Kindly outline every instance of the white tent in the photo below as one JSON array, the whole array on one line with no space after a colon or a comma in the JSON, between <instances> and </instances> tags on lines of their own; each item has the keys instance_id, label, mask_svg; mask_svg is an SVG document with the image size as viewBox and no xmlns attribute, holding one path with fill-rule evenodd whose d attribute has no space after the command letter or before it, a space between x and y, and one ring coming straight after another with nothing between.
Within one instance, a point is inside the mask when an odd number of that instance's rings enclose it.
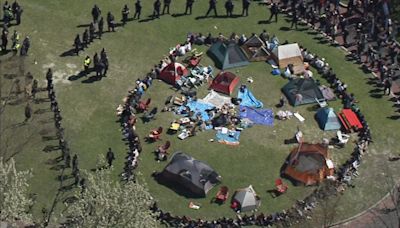
<instances>
[{"instance_id":1,"label":"white tent","mask_svg":"<svg viewBox=\"0 0 400 228\"><path fill-rule=\"evenodd\" d=\"M239 203L241 207L240 210L243 211L248 211L253 210L260 206L261 202L255 191L252 186L251 184L249 187L241 189L236 190L234 194L233 199Z\"/></svg>"},{"instance_id":2,"label":"white tent","mask_svg":"<svg viewBox=\"0 0 400 228\"><path fill-rule=\"evenodd\" d=\"M303 72L304 72L304 65L303 58L301 52L301 51L297 43L293 43L293 44L280 45L275 48L272 50L273 56L273 57L278 64L279 64L279 68L283 68L287 67L288 64L294 64L295 74L299 74Z\"/></svg>"}]
</instances>

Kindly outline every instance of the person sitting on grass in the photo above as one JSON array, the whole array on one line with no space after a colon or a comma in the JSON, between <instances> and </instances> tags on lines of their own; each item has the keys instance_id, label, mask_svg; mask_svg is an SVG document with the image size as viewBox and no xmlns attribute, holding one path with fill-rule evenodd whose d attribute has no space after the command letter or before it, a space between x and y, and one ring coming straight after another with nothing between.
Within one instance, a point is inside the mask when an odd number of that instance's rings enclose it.
<instances>
[{"instance_id":1,"label":"person sitting on grass","mask_svg":"<svg viewBox=\"0 0 400 228\"><path fill-rule=\"evenodd\" d=\"M168 150L169 149L171 145L170 141L165 141L167 142L163 145L158 147L157 152L156 150L157 156L157 160L158 162L167 160Z\"/></svg>"}]
</instances>

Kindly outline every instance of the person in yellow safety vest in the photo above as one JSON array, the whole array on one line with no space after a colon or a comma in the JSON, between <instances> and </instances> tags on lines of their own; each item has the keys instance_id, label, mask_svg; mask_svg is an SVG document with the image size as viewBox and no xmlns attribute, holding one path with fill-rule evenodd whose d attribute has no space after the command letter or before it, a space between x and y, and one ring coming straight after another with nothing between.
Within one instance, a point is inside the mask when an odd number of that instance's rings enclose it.
<instances>
[{"instance_id":1,"label":"person in yellow safety vest","mask_svg":"<svg viewBox=\"0 0 400 228\"><path fill-rule=\"evenodd\" d=\"M91 60L89 56L86 56L85 60L84 61L84 72L86 76L89 72L89 67L91 63Z\"/></svg>"},{"instance_id":2,"label":"person in yellow safety vest","mask_svg":"<svg viewBox=\"0 0 400 228\"><path fill-rule=\"evenodd\" d=\"M20 35L19 34L15 29L14 32L11 38L12 42L12 50L14 51L18 51L18 50L20 47L21 46L19 42L20 38Z\"/></svg>"}]
</instances>

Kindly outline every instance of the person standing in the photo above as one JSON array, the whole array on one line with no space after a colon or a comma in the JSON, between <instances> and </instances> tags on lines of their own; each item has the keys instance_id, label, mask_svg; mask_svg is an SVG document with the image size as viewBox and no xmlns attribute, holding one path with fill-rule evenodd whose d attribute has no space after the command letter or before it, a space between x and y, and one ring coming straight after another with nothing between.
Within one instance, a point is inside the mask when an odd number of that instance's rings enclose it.
<instances>
[{"instance_id":1,"label":"person standing","mask_svg":"<svg viewBox=\"0 0 400 228\"><path fill-rule=\"evenodd\" d=\"M234 5L232 1L233 0L228 0L225 2L225 6L226 12L227 17L232 17L233 13Z\"/></svg>"},{"instance_id":2,"label":"person standing","mask_svg":"<svg viewBox=\"0 0 400 228\"><path fill-rule=\"evenodd\" d=\"M153 13L152 17L155 18L160 18L160 12L161 4L160 0L156 0L153 4Z\"/></svg>"},{"instance_id":3,"label":"person standing","mask_svg":"<svg viewBox=\"0 0 400 228\"><path fill-rule=\"evenodd\" d=\"M122 10L122 22L124 26L128 21L130 10L126 4L125 4L124 8Z\"/></svg>"},{"instance_id":4,"label":"person standing","mask_svg":"<svg viewBox=\"0 0 400 228\"><path fill-rule=\"evenodd\" d=\"M101 38L103 33L104 27L104 21L103 17L101 17L99 22L98 25L98 36L100 40Z\"/></svg>"},{"instance_id":5,"label":"person standing","mask_svg":"<svg viewBox=\"0 0 400 228\"><path fill-rule=\"evenodd\" d=\"M242 16L248 16L248 10L251 3L250 4L250 0L242 0Z\"/></svg>"},{"instance_id":6,"label":"person standing","mask_svg":"<svg viewBox=\"0 0 400 228\"><path fill-rule=\"evenodd\" d=\"M140 17L142 8L141 1L139 0L137 0L135 4L135 11L134 18L132 19L136 19L136 15L138 20L140 19Z\"/></svg>"},{"instance_id":7,"label":"person standing","mask_svg":"<svg viewBox=\"0 0 400 228\"><path fill-rule=\"evenodd\" d=\"M15 2L12 5L12 10L13 16L16 21L16 25L20 25L21 23L21 18L23 10L21 6L19 5L17 1L13 1Z\"/></svg>"},{"instance_id":8,"label":"person standing","mask_svg":"<svg viewBox=\"0 0 400 228\"><path fill-rule=\"evenodd\" d=\"M12 44L12 50L16 52L17 52L20 46L19 42L20 38L20 37L17 31L15 29L14 32L11 38Z\"/></svg>"},{"instance_id":9,"label":"person standing","mask_svg":"<svg viewBox=\"0 0 400 228\"><path fill-rule=\"evenodd\" d=\"M7 50L8 38L8 30L3 28L1 38L2 41L1 48L2 51L6 51Z\"/></svg>"},{"instance_id":10,"label":"person standing","mask_svg":"<svg viewBox=\"0 0 400 228\"><path fill-rule=\"evenodd\" d=\"M390 95L391 93L392 81L391 77L387 77L386 79L385 77L384 84L383 94L386 95L386 90L387 92L388 90L388 94L387 95Z\"/></svg>"},{"instance_id":11,"label":"person standing","mask_svg":"<svg viewBox=\"0 0 400 228\"><path fill-rule=\"evenodd\" d=\"M115 32L115 18L112 14L111 12L108 12L107 16L107 20L108 32L113 31L111 32Z\"/></svg>"},{"instance_id":12,"label":"person standing","mask_svg":"<svg viewBox=\"0 0 400 228\"><path fill-rule=\"evenodd\" d=\"M74 40L74 49L75 53L78 57L79 54L80 49L81 51L82 42L81 42L79 34L77 34Z\"/></svg>"},{"instance_id":13,"label":"person standing","mask_svg":"<svg viewBox=\"0 0 400 228\"><path fill-rule=\"evenodd\" d=\"M90 43L93 42L95 35L95 27L93 23L90 23L89 28L89 41Z\"/></svg>"},{"instance_id":14,"label":"person standing","mask_svg":"<svg viewBox=\"0 0 400 228\"><path fill-rule=\"evenodd\" d=\"M115 156L112 150L110 149L112 148L109 148L107 153L106 156L107 162L110 168L112 165L113 160L115 160Z\"/></svg>"},{"instance_id":15,"label":"person standing","mask_svg":"<svg viewBox=\"0 0 400 228\"><path fill-rule=\"evenodd\" d=\"M100 61L99 57L98 56L97 52L96 51L93 57L93 65L96 66Z\"/></svg>"},{"instance_id":16,"label":"person standing","mask_svg":"<svg viewBox=\"0 0 400 228\"><path fill-rule=\"evenodd\" d=\"M31 95L34 101L36 98L36 94L38 91L38 80L34 79L32 83Z\"/></svg>"},{"instance_id":17,"label":"person standing","mask_svg":"<svg viewBox=\"0 0 400 228\"><path fill-rule=\"evenodd\" d=\"M186 15L188 14L188 10L190 15L192 14L192 8L194 1L195 0L186 0L186 4L185 15Z\"/></svg>"},{"instance_id":18,"label":"person standing","mask_svg":"<svg viewBox=\"0 0 400 228\"><path fill-rule=\"evenodd\" d=\"M217 0L209 0L209 8L205 16L206 17L208 17L209 13L213 10L216 17L218 16L217 14L216 3L217 5Z\"/></svg>"},{"instance_id":19,"label":"person standing","mask_svg":"<svg viewBox=\"0 0 400 228\"><path fill-rule=\"evenodd\" d=\"M292 29L294 25L296 30L297 28L298 30L298 20L297 9L294 9L292 12L292 20L291 27Z\"/></svg>"},{"instance_id":20,"label":"person standing","mask_svg":"<svg viewBox=\"0 0 400 228\"><path fill-rule=\"evenodd\" d=\"M271 14L269 19L267 20L270 21L271 21L273 17L275 17L275 21L277 24L278 20L278 11L279 13L278 5L275 3L274 2L271 6L270 11Z\"/></svg>"},{"instance_id":21,"label":"person standing","mask_svg":"<svg viewBox=\"0 0 400 228\"><path fill-rule=\"evenodd\" d=\"M165 13L170 14L170 10L169 12L170 8L171 0L164 0L163 12L162 13L164 16L165 12L166 10L167 12Z\"/></svg>"},{"instance_id":22,"label":"person standing","mask_svg":"<svg viewBox=\"0 0 400 228\"><path fill-rule=\"evenodd\" d=\"M73 173L77 171L75 170L78 170L78 159L77 154L74 154L72 161L72 167Z\"/></svg>"},{"instance_id":23,"label":"person standing","mask_svg":"<svg viewBox=\"0 0 400 228\"><path fill-rule=\"evenodd\" d=\"M32 109L29 103L30 102L28 102L25 107L25 113L24 111L25 116L25 120L22 122L25 123L31 118L32 114Z\"/></svg>"},{"instance_id":24,"label":"person standing","mask_svg":"<svg viewBox=\"0 0 400 228\"><path fill-rule=\"evenodd\" d=\"M26 37L23 41L20 53L21 56L27 56L28 54L28 53L30 46L30 40L29 36L26 36Z\"/></svg>"},{"instance_id":25,"label":"person standing","mask_svg":"<svg viewBox=\"0 0 400 228\"><path fill-rule=\"evenodd\" d=\"M99 7L95 4L93 8L92 7L92 12L91 12L93 19L93 23L97 23L98 21L99 16L101 15L101 11Z\"/></svg>"},{"instance_id":26,"label":"person standing","mask_svg":"<svg viewBox=\"0 0 400 228\"><path fill-rule=\"evenodd\" d=\"M103 64L104 68L103 76L105 76L105 78L108 71L109 65L108 57L106 52L104 48L103 48L100 54L100 62Z\"/></svg>"},{"instance_id":27,"label":"person standing","mask_svg":"<svg viewBox=\"0 0 400 228\"><path fill-rule=\"evenodd\" d=\"M84 72L85 76L89 74L89 69L91 62L91 60L89 56L85 56L87 57L84 59Z\"/></svg>"},{"instance_id":28,"label":"person standing","mask_svg":"<svg viewBox=\"0 0 400 228\"><path fill-rule=\"evenodd\" d=\"M86 48L88 47L89 41L89 36L88 31L86 28L82 36L82 39L83 47Z\"/></svg>"}]
</instances>

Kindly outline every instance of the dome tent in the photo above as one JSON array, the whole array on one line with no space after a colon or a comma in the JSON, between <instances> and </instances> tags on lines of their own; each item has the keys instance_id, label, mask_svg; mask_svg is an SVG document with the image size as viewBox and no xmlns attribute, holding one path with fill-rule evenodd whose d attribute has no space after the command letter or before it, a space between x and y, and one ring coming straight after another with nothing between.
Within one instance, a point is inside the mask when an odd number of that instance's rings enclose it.
<instances>
[{"instance_id":1,"label":"dome tent","mask_svg":"<svg viewBox=\"0 0 400 228\"><path fill-rule=\"evenodd\" d=\"M321 108L317 111L316 116L317 121L321 129L326 131L331 130L337 130L341 128L341 124L338 117L337 116L333 109L334 108L327 107L323 107L325 108Z\"/></svg>"},{"instance_id":2,"label":"dome tent","mask_svg":"<svg viewBox=\"0 0 400 228\"><path fill-rule=\"evenodd\" d=\"M316 184L320 182L328 176L333 175L334 169L332 161L328 157L328 152L327 147L320 144L314 144L302 143L297 147L292 150L290 154L283 170L283 174L288 177L294 180L302 183L306 185L312 185Z\"/></svg>"},{"instance_id":3,"label":"dome tent","mask_svg":"<svg viewBox=\"0 0 400 228\"><path fill-rule=\"evenodd\" d=\"M213 188L216 184L220 183L220 177L217 172L204 162L195 159L189 155L182 152L175 152L172 156L170 161L163 171L159 174L158 178L163 181L173 183L175 187L183 188L188 191L192 194L198 197L205 197L209 190Z\"/></svg>"},{"instance_id":4,"label":"dome tent","mask_svg":"<svg viewBox=\"0 0 400 228\"><path fill-rule=\"evenodd\" d=\"M259 207L261 203L261 202L255 191L252 186L251 184L249 187L236 190L233 196L233 197L232 201L236 201L240 206L240 211L244 212L253 210Z\"/></svg>"},{"instance_id":5,"label":"dome tent","mask_svg":"<svg viewBox=\"0 0 400 228\"><path fill-rule=\"evenodd\" d=\"M231 68L245 66L249 64L248 60L245 54L239 46L234 42L225 43L223 42L215 42L206 53L214 60L216 67L223 70Z\"/></svg>"}]
</instances>

